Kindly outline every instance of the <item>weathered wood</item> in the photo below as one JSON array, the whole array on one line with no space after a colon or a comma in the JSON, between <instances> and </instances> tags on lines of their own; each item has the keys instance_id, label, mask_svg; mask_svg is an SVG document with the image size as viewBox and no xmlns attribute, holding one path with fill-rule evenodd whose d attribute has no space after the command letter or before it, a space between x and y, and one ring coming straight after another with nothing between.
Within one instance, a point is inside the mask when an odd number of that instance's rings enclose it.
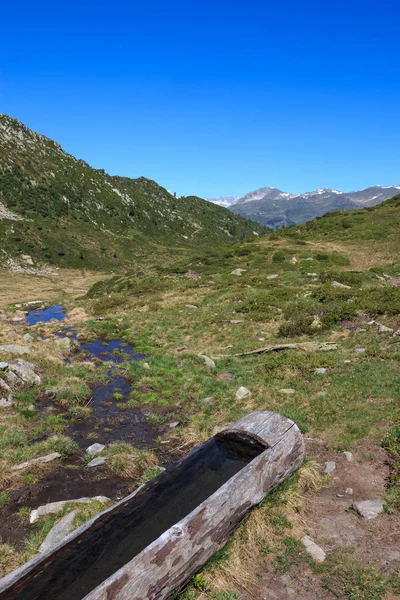
<instances>
[{"instance_id":1,"label":"weathered wood","mask_svg":"<svg viewBox=\"0 0 400 600\"><path fill-rule=\"evenodd\" d=\"M292 422L272 413L264 413L258 412L247 416L232 425L229 429L261 437L267 445L272 441L271 447L269 447L184 519L171 528L124 567L86 596L85 600L161 600L169 599L180 590L199 568L219 549L223 546L249 510L261 502L266 495L295 471L304 459L305 452L303 439L296 425ZM265 423L283 421L282 430L285 430L278 441L272 434L272 430L262 422L264 415ZM252 431L251 422L256 431ZM220 431L219 436L225 433Z\"/></svg>"},{"instance_id":2,"label":"weathered wood","mask_svg":"<svg viewBox=\"0 0 400 600\"><path fill-rule=\"evenodd\" d=\"M261 502L265 495L290 475L303 461L305 454L303 439L297 427L292 421L274 413L258 411L245 416L217 434L216 439L223 443L237 443L249 448L246 465L197 506L183 518L167 529L129 561L99 585L85 596L78 596L90 600L164 600L175 595L218 549L222 547L249 510ZM141 507L150 494L158 496L165 482L173 480L174 473L189 461L199 461L213 440L193 450L172 468L82 526L53 548L36 557L0 581L0 600L17 600L28 598L70 598L69 589L63 590L63 575L69 568L77 575L91 566L91 560L97 560L103 549L102 540L105 532L126 525L127 514L138 514L142 520ZM51 569L46 581L46 594L38 595L38 581Z\"/></svg>"},{"instance_id":3,"label":"weathered wood","mask_svg":"<svg viewBox=\"0 0 400 600\"><path fill-rule=\"evenodd\" d=\"M253 350L244 352L227 355L213 355L211 358L215 359L246 356L257 354L262 354L286 350L322 351L328 351L337 349L338 345L334 342L302 342L304 343L290 344L278 344L270 345Z\"/></svg>"}]
</instances>

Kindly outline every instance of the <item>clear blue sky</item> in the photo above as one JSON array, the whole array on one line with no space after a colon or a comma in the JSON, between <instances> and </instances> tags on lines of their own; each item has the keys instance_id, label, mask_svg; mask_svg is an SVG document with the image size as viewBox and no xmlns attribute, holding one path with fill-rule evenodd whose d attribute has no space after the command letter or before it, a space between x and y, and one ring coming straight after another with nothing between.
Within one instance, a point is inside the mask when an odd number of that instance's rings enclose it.
<instances>
[{"instance_id":1,"label":"clear blue sky","mask_svg":"<svg viewBox=\"0 0 400 600\"><path fill-rule=\"evenodd\" d=\"M0 111L14 116L32 128L60 142L65 150L112 174L136 177L143 175L182 195L196 194L201 196L240 195L263 184L295 192L327 187L349 190L376 184L400 184L400 45L399 41L400 3L396 0L263 0L194 0L112 1L72 0L59 2L3 0L1 10L0 61Z\"/></svg>"}]
</instances>

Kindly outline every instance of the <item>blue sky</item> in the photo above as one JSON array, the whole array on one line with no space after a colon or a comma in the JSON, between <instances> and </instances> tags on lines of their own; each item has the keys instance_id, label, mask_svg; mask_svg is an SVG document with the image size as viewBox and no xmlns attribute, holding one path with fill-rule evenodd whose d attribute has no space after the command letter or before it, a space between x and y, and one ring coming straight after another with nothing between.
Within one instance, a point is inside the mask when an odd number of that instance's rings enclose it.
<instances>
[{"instance_id":1,"label":"blue sky","mask_svg":"<svg viewBox=\"0 0 400 600\"><path fill-rule=\"evenodd\" d=\"M110 173L135 177L143 175L182 195L196 194L205 197L240 194L264 185L297 192L328 186L348 191L374 184L400 184L400 46L398 39L400 8L398 0L297 0L267 1L250 0L122 1L107 2L87 0L62 2L2 0L0 48L0 111L14 116L32 128L60 142L65 150Z\"/></svg>"}]
</instances>

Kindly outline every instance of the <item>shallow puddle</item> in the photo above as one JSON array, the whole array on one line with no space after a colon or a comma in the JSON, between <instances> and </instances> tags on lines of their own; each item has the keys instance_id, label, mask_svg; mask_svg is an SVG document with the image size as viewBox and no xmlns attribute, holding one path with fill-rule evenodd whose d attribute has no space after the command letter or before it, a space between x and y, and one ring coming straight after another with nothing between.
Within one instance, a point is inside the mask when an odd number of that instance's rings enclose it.
<instances>
[{"instance_id":1,"label":"shallow puddle","mask_svg":"<svg viewBox=\"0 0 400 600\"><path fill-rule=\"evenodd\" d=\"M144 354L136 353L134 347L125 343L123 340L116 340L106 341L99 339L96 340L82 343L80 347L80 353L85 352L89 354L88 360L92 360L95 358L99 359L105 362L110 361L119 364L127 360L141 360L145 358Z\"/></svg>"},{"instance_id":2,"label":"shallow puddle","mask_svg":"<svg viewBox=\"0 0 400 600\"><path fill-rule=\"evenodd\" d=\"M67 315L60 304L56 304L44 309L35 309L29 311L26 317L26 323L29 325L34 325L40 322L47 323L53 320L61 321L65 319Z\"/></svg>"}]
</instances>

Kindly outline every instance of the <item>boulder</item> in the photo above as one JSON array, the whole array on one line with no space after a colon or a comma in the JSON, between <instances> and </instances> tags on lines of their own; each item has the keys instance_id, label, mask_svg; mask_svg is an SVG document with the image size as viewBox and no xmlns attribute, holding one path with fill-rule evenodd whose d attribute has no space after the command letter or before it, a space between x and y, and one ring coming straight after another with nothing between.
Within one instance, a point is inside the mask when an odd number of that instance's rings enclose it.
<instances>
[{"instance_id":1,"label":"boulder","mask_svg":"<svg viewBox=\"0 0 400 600\"><path fill-rule=\"evenodd\" d=\"M87 464L88 465L86 466L90 468L104 465L106 461L106 457L96 457Z\"/></svg>"},{"instance_id":2,"label":"boulder","mask_svg":"<svg viewBox=\"0 0 400 600\"><path fill-rule=\"evenodd\" d=\"M320 563L324 561L326 557L326 553L322 549L322 548L318 546L310 536L305 535L300 539L305 548L307 552L315 561Z\"/></svg>"},{"instance_id":3,"label":"boulder","mask_svg":"<svg viewBox=\"0 0 400 600\"><path fill-rule=\"evenodd\" d=\"M79 510L75 509L64 516L49 532L39 548L39 552L41 553L46 551L62 540L72 529L73 521Z\"/></svg>"},{"instance_id":4,"label":"boulder","mask_svg":"<svg viewBox=\"0 0 400 600\"><path fill-rule=\"evenodd\" d=\"M52 461L61 457L60 453L55 452L44 456L32 459L29 460L14 466L12 468L13 471L20 470L27 468L35 464L44 464Z\"/></svg>"},{"instance_id":5,"label":"boulder","mask_svg":"<svg viewBox=\"0 0 400 600\"><path fill-rule=\"evenodd\" d=\"M205 363L209 368L214 369L216 368L215 362L212 359L205 355L199 355L199 357L203 358Z\"/></svg>"},{"instance_id":6,"label":"boulder","mask_svg":"<svg viewBox=\"0 0 400 600\"><path fill-rule=\"evenodd\" d=\"M233 270L231 273L232 275L241 276L243 271L244 272L247 270L245 269L240 268Z\"/></svg>"},{"instance_id":7,"label":"boulder","mask_svg":"<svg viewBox=\"0 0 400 600\"><path fill-rule=\"evenodd\" d=\"M95 443L91 445L86 449L86 454L91 455L89 456L94 456L97 454L101 452L105 449L105 445L99 443Z\"/></svg>"},{"instance_id":8,"label":"boulder","mask_svg":"<svg viewBox=\"0 0 400 600\"><path fill-rule=\"evenodd\" d=\"M8 345L1 345L0 347L0 351L1 351L12 354L27 354L31 353L31 348L28 346L10 344Z\"/></svg>"},{"instance_id":9,"label":"boulder","mask_svg":"<svg viewBox=\"0 0 400 600\"><path fill-rule=\"evenodd\" d=\"M37 521L39 517L49 514L56 514L62 510L66 504L87 504L94 500L96 500L104 504L112 501L109 498L104 496L96 496L91 498L87 497L83 497L81 498L55 502L40 506L38 508L31 511L30 520L31 524Z\"/></svg>"},{"instance_id":10,"label":"boulder","mask_svg":"<svg viewBox=\"0 0 400 600\"><path fill-rule=\"evenodd\" d=\"M384 505L382 499L376 499L372 500L368 500L356 502L352 503L352 508L361 516L368 520L376 518L379 514L383 512Z\"/></svg>"},{"instance_id":11,"label":"boulder","mask_svg":"<svg viewBox=\"0 0 400 600\"><path fill-rule=\"evenodd\" d=\"M336 468L336 463L333 461L329 461L325 463L324 475L325 474L331 474Z\"/></svg>"},{"instance_id":12,"label":"boulder","mask_svg":"<svg viewBox=\"0 0 400 600\"><path fill-rule=\"evenodd\" d=\"M240 400L239 401L245 398L250 396L251 394L250 389L249 391L246 387L240 386L235 395L236 400Z\"/></svg>"},{"instance_id":13,"label":"boulder","mask_svg":"<svg viewBox=\"0 0 400 600\"><path fill-rule=\"evenodd\" d=\"M337 288L347 289L351 289L351 287L349 286L336 281L333 281L332 283L332 287Z\"/></svg>"},{"instance_id":14,"label":"boulder","mask_svg":"<svg viewBox=\"0 0 400 600\"><path fill-rule=\"evenodd\" d=\"M9 366L7 362L0 362L0 371L5 371L8 367Z\"/></svg>"},{"instance_id":15,"label":"boulder","mask_svg":"<svg viewBox=\"0 0 400 600\"><path fill-rule=\"evenodd\" d=\"M32 386L36 384L40 384L41 380L39 376L34 372L34 366L32 363L25 361L21 359L16 359L9 362L9 371L8 375L10 376L10 372L18 377L20 386ZM19 382L12 378L14 385Z\"/></svg>"}]
</instances>

